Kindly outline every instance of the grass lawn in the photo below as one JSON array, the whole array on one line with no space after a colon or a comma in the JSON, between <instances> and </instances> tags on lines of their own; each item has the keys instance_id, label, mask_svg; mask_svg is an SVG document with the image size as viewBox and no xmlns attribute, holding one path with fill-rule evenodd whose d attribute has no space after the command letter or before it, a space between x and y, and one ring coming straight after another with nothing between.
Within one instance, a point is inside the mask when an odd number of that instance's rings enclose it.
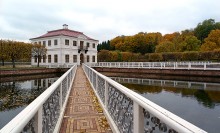
<instances>
[{"instance_id":1,"label":"grass lawn","mask_svg":"<svg viewBox=\"0 0 220 133\"><path fill-rule=\"evenodd\" d=\"M12 66L13 65L8 65L4 66L0 66L0 70L14 70L27 69L43 69L47 67L39 67L28 65L16 65L14 69Z\"/></svg>"}]
</instances>

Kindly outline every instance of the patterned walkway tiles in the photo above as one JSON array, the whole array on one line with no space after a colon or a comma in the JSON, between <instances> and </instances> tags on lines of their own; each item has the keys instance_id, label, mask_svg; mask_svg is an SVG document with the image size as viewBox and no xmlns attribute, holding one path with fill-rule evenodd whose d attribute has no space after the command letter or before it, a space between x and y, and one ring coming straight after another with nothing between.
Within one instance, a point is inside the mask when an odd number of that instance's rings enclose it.
<instances>
[{"instance_id":1,"label":"patterned walkway tiles","mask_svg":"<svg viewBox=\"0 0 220 133\"><path fill-rule=\"evenodd\" d=\"M94 100L93 102L95 96L87 79L81 67L77 69L77 73L75 79L68 101L61 127L60 132L63 133L86 133L84 132L93 133L110 133L112 132L108 125L107 124L107 128L102 126L101 122L100 122L104 117L103 113L100 113L97 109L97 105L95 105Z\"/></svg>"}]
</instances>

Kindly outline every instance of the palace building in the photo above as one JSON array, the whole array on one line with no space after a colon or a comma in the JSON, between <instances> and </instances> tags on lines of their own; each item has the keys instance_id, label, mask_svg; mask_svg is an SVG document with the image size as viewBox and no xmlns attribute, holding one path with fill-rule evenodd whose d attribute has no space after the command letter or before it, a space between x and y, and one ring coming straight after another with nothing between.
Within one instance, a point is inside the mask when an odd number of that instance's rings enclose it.
<instances>
[{"instance_id":1,"label":"palace building","mask_svg":"<svg viewBox=\"0 0 220 133\"><path fill-rule=\"evenodd\" d=\"M55 67L71 67L72 65L77 63L79 65L82 63L96 63L97 61L97 50L98 40L93 39L85 35L81 32L68 29L68 25L64 24L62 29L55 30L49 31L45 34L38 37L32 38L30 39L32 43L37 43L46 46L47 50L47 55L40 60L40 66ZM34 67L35 66L37 65L37 57L33 57L35 58L32 58L31 63Z\"/></svg>"}]
</instances>

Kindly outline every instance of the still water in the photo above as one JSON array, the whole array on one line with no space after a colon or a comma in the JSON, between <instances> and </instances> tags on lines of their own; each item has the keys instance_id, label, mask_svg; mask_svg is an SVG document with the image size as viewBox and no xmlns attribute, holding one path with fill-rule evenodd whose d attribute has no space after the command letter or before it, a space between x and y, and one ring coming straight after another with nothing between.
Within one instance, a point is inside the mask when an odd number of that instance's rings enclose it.
<instances>
[{"instance_id":1,"label":"still water","mask_svg":"<svg viewBox=\"0 0 220 133\"><path fill-rule=\"evenodd\" d=\"M127 78L121 78L117 77L112 79L120 83L130 89L136 92L155 103L175 114L199 127L208 132L213 133L219 133L220 131L220 83L215 83L195 82L167 80L149 79Z\"/></svg>"},{"instance_id":2,"label":"still water","mask_svg":"<svg viewBox=\"0 0 220 133\"><path fill-rule=\"evenodd\" d=\"M11 120L20 112L30 103L36 98L46 89L59 78L62 74L50 74L46 75L37 75L29 76L9 77L3 77L5 78L0 77L0 129L3 127Z\"/></svg>"}]
</instances>

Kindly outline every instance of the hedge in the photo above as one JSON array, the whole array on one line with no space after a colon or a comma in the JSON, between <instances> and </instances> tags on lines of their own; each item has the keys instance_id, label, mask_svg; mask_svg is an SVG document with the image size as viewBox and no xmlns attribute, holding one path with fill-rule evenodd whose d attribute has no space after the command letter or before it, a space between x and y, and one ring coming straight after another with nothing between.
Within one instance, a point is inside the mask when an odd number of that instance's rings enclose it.
<instances>
[{"instance_id":1,"label":"hedge","mask_svg":"<svg viewBox=\"0 0 220 133\"><path fill-rule=\"evenodd\" d=\"M152 61L150 62L165 61L220 61L220 50L215 51L203 52L193 51L195 52L189 51L191 52L182 52L164 53L150 53L143 55L139 53L124 52L116 51L101 50L98 54L98 61L101 62L107 61L112 62L147 62Z\"/></svg>"}]
</instances>

